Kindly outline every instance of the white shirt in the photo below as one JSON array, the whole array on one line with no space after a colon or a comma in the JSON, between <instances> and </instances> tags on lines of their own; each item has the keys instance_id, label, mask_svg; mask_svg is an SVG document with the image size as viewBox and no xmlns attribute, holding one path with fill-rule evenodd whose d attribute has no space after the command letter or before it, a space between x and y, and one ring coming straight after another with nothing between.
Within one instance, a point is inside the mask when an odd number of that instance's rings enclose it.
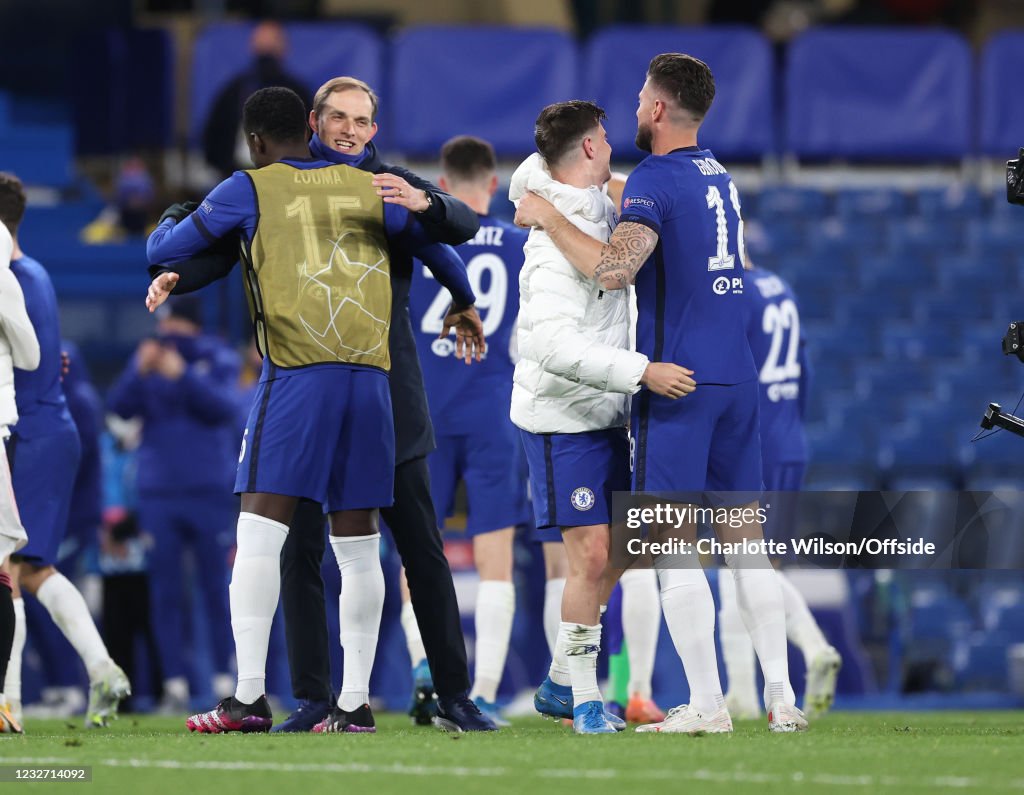
<instances>
[{"instance_id":1,"label":"white shirt","mask_svg":"<svg viewBox=\"0 0 1024 795\"><path fill-rule=\"evenodd\" d=\"M525 261L520 276L520 310L516 337L519 357L515 370L510 417L517 426L532 433L575 433L622 427L628 423L629 396L639 390L641 378L649 362L645 355L629 350L629 290L605 291L593 280L581 275L565 258L544 230L532 229L525 247ZM540 155L533 154L518 167L511 181L510 198L514 203L530 190L552 203L578 229L603 242L609 240L616 216L611 200L596 186L582 189L554 181Z\"/></svg>"}]
</instances>

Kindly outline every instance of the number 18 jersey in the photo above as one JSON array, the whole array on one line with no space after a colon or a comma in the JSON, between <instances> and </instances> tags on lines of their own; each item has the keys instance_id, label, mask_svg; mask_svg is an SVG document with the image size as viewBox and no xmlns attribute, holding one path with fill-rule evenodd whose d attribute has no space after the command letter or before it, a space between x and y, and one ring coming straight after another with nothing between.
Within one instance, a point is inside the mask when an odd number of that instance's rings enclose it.
<instances>
[{"instance_id":1,"label":"number 18 jersey","mask_svg":"<svg viewBox=\"0 0 1024 795\"><path fill-rule=\"evenodd\" d=\"M693 369L696 383L730 385L756 379L756 371L745 331L742 297L745 286L742 261L742 221L738 194L727 171L708 150L688 146L663 155L649 155L630 175L624 189L620 222L640 223L659 233L659 243L635 279L638 308L637 349L654 361L670 362Z\"/></svg>"},{"instance_id":2,"label":"number 18 jersey","mask_svg":"<svg viewBox=\"0 0 1024 795\"><path fill-rule=\"evenodd\" d=\"M476 305L483 324L487 345L484 360L468 366L455 357L455 334L439 340L443 318L451 300L449 292L439 285L425 266L417 260L410 295L410 311L427 394L431 417L438 435L458 435L468 431L483 432L494 423L508 424L514 366L510 351L510 344L519 306L518 281L524 259L523 248L529 232L497 219L481 215L479 231L473 239L456 247L456 251L466 264L469 279L477 298Z\"/></svg>"}]
</instances>

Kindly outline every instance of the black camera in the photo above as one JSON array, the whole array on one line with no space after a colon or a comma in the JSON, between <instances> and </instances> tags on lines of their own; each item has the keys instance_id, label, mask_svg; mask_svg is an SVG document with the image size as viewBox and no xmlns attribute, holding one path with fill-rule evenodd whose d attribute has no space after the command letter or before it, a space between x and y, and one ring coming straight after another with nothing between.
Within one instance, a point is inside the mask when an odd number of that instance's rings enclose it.
<instances>
[{"instance_id":1,"label":"black camera","mask_svg":"<svg viewBox=\"0 0 1024 795\"><path fill-rule=\"evenodd\" d=\"M1024 148L1021 148L1017 159L1007 161L1006 179L1007 187L1007 201L1012 204L1024 205Z\"/></svg>"},{"instance_id":2,"label":"black camera","mask_svg":"<svg viewBox=\"0 0 1024 795\"><path fill-rule=\"evenodd\" d=\"M1004 355L1015 355L1020 361L1024 362L1024 340L1022 340L1022 329L1024 329L1024 321L1017 321L1009 324L1008 330L1002 341L1002 350Z\"/></svg>"}]
</instances>

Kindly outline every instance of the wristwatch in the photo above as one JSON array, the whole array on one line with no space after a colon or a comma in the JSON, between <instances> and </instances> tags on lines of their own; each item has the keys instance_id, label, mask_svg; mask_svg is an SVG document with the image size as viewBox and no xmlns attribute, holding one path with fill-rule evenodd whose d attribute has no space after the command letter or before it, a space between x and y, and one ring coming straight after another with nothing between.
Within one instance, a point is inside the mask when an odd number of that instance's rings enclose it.
<instances>
[{"instance_id":1,"label":"wristwatch","mask_svg":"<svg viewBox=\"0 0 1024 795\"><path fill-rule=\"evenodd\" d=\"M432 208L434 202L432 194L430 191L424 190L424 194L427 202L427 207L423 210L419 211L420 213L424 213L428 211Z\"/></svg>"}]
</instances>

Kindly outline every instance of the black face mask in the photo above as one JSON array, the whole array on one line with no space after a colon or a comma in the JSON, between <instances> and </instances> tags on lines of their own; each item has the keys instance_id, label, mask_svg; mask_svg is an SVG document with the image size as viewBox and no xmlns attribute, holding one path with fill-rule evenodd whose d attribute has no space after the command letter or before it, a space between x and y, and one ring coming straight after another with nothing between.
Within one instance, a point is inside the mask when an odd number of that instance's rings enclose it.
<instances>
[{"instance_id":1,"label":"black face mask","mask_svg":"<svg viewBox=\"0 0 1024 795\"><path fill-rule=\"evenodd\" d=\"M275 82L282 72L281 64L275 56L270 54L260 54L255 60L255 71L261 81L266 82Z\"/></svg>"}]
</instances>

